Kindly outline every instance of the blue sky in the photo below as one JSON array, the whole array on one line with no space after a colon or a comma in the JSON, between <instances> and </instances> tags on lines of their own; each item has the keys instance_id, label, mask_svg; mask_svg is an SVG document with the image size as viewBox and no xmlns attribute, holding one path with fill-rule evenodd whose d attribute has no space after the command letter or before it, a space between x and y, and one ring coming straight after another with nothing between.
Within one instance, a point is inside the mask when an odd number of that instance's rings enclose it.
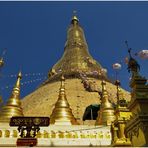
<instances>
[{"instance_id":1,"label":"blue sky","mask_svg":"<svg viewBox=\"0 0 148 148\"><path fill-rule=\"evenodd\" d=\"M53 66L62 55L64 50L64 46L66 39L66 32L69 25L73 10L77 10L77 14L79 18L80 23L84 30L90 53L103 67L107 68L109 77L115 78L115 72L112 68L112 63L121 62L122 68L119 73L119 77L123 88L129 90L129 79L130 75L127 71L127 66L124 61L125 57L128 55L124 41L128 39L129 45L133 50L133 54L144 49L148 49L148 2L99 2L52 2L0 2L0 51L1 53L3 48L7 48L6 54L4 55L5 65L1 70L1 77L0 81L1 93L5 101L10 95L13 86L16 80L16 77L9 77L18 73L19 69L21 69L24 75L23 80L22 78L22 83L27 83L22 86L21 97L24 97L38 87L40 83L44 80L47 75L48 70ZM141 67L141 74L146 77L148 77L148 60L144 60L136 57ZM30 73L32 75L30 76L25 75Z\"/></svg>"}]
</instances>

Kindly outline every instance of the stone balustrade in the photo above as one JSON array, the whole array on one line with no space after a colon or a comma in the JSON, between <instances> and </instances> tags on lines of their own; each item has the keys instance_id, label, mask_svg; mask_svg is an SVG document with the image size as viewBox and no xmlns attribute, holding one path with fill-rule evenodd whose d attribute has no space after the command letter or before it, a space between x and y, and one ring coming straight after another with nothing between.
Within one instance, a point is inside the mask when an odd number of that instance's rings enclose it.
<instances>
[{"instance_id":1,"label":"stone balustrade","mask_svg":"<svg viewBox=\"0 0 148 148\"><path fill-rule=\"evenodd\" d=\"M50 140L50 144L52 143L51 141L53 141L55 145L59 142L59 141L64 142L63 145L65 145L68 143L74 143L72 144L76 145L78 141L79 146L80 145L85 145L87 141L91 141L88 143L94 143L94 145L110 145L112 137L111 136L110 127L108 126L93 126L79 125L67 126L63 127L63 126L50 125L49 127L42 127L39 132L38 132L36 137L38 138L39 144L43 145L47 142L46 140L47 138L49 142ZM4 146L8 144L11 140L11 144L9 145L15 145L17 138L19 138L20 133L18 133L17 127L11 127L8 125L0 125L0 146ZM3 142L5 141L9 142L7 143ZM65 141L60 141L62 140L64 140Z\"/></svg>"}]
</instances>

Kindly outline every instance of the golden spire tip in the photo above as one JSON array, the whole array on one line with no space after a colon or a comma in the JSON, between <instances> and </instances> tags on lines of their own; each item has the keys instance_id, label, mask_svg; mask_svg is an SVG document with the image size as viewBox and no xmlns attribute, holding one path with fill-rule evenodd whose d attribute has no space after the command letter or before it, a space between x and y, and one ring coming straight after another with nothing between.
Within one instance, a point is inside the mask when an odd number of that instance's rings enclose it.
<instances>
[{"instance_id":1,"label":"golden spire tip","mask_svg":"<svg viewBox=\"0 0 148 148\"><path fill-rule=\"evenodd\" d=\"M105 80L102 80L101 86L102 84L102 89L103 91L106 90L106 84Z\"/></svg>"},{"instance_id":2,"label":"golden spire tip","mask_svg":"<svg viewBox=\"0 0 148 148\"><path fill-rule=\"evenodd\" d=\"M73 12L73 16L71 22L73 24L75 24L79 22L79 20L76 14L77 12L75 9Z\"/></svg>"},{"instance_id":3,"label":"golden spire tip","mask_svg":"<svg viewBox=\"0 0 148 148\"><path fill-rule=\"evenodd\" d=\"M22 77L22 72L20 70L17 77L21 79Z\"/></svg>"}]
</instances>

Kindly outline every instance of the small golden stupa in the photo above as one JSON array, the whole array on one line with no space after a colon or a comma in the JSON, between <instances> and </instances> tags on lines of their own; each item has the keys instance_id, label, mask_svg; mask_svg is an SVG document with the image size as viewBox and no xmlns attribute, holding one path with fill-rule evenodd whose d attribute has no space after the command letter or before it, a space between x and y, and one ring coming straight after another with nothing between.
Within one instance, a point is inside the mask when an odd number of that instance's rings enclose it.
<instances>
[{"instance_id":1,"label":"small golden stupa","mask_svg":"<svg viewBox=\"0 0 148 148\"><path fill-rule=\"evenodd\" d=\"M59 92L59 96L52 113L50 117L50 124L67 125L76 125L77 123L76 119L75 119L69 104L66 97L65 88L65 83L64 85L65 79L63 75L61 78L61 84Z\"/></svg>"},{"instance_id":2,"label":"small golden stupa","mask_svg":"<svg viewBox=\"0 0 148 148\"><path fill-rule=\"evenodd\" d=\"M103 79L102 81L102 91L101 100L101 104L100 111L98 111L98 116L96 120L96 125L111 125L112 121L116 120L115 119L114 113L114 109L112 105L109 101L108 98L108 94L106 88L106 83Z\"/></svg>"},{"instance_id":3,"label":"small golden stupa","mask_svg":"<svg viewBox=\"0 0 148 148\"><path fill-rule=\"evenodd\" d=\"M6 102L8 103L4 106L2 108L0 112L0 122L7 122L9 123L11 117L14 116L23 116L23 112L21 107L20 92L20 81L22 77L21 71L20 73L19 71L16 83L12 91L12 93L8 101Z\"/></svg>"}]
</instances>

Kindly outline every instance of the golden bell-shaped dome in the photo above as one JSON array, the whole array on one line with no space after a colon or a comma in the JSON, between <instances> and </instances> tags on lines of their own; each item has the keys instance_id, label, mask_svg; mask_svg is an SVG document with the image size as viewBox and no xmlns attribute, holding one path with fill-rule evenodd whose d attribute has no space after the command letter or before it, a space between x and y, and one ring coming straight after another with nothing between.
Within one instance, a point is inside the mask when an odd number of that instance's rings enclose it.
<instances>
[{"instance_id":1,"label":"golden bell-shaped dome","mask_svg":"<svg viewBox=\"0 0 148 148\"><path fill-rule=\"evenodd\" d=\"M114 109L112 105L109 101L108 98L108 94L106 88L106 84L104 80L103 80L101 84L102 84L102 89L101 104L100 111L98 111L98 116L96 120L96 125L103 125L101 124L105 125L108 124L106 125L111 125L112 121L113 121L115 120Z\"/></svg>"},{"instance_id":2,"label":"golden bell-shaped dome","mask_svg":"<svg viewBox=\"0 0 148 148\"><path fill-rule=\"evenodd\" d=\"M12 91L12 93L6 105L2 107L2 110L0 112L0 122L9 122L11 117L14 116L23 116L23 112L21 107L20 94L20 81L22 77L22 76L21 72L19 72L16 83Z\"/></svg>"},{"instance_id":3,"label":"golden bell-shaped dome","mask_svg":"<svg viewBox=\"0 0 148 148\"><path fill-rule=\"evenodd\" d=\"M63 73L65 77L68 76L73 76L73 75L77 76L77 74L84 73L87 75L89 75L93 76L93 72L95 71L100 72L102 68L102 66L95 60L93 58L90 54L88 50L88 46L85 37L84 32L82 28L79 23L78 17L75 14L72 18L71 23L67 31L67 38L64 49L64 53L61 59L53 66L49 72L48 76L50 81L51 75L53 80L55 76L56 77L56 79L58 75L60 77ZM101 78L102 77L107 78L106 74L102 74ZM51 72L54 71L54 74Z\"/></svg>"},{"instance_id":4,"label":"golden bell-shaped dome","mask_svg":"<svg viewBox=\"0 0 148 148\"><path fill-rule=\"evenodd\" d=\"M70 125L77 124L77 123L76 119L75 119L69 104L66 97L65 90L65 85L64 83L65 79L62 75L61 80L61 84L59 92L59 96L52 113L50 117L50 124L68 125Z\"/></svg>"}]
</instances>

